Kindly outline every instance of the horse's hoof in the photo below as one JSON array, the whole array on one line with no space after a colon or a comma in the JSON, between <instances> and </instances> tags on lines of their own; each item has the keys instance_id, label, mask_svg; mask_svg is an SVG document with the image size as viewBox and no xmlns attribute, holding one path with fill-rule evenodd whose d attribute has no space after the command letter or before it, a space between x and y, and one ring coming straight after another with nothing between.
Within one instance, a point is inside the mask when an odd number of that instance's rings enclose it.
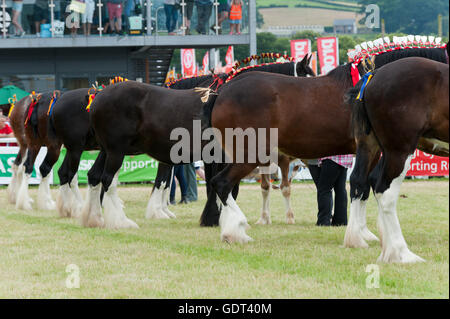
<instances>
[{"instance_id":1,"label":"horse's hoof","mask_svg":"<svg viewBox=\"0 0 450 319\"><path fill-rule=\"evenodd\" d=\"M264 211L261 215L261 216L257 222L256 223L256 224L261 225L270 225L271 223L271 219L269 213L265 212Z\"/></svg>"},{"instance_id":2,"label":"horse's hoof","mask_svg":"<svg viewBox=\"0 0 450 319\"><path fill-rule=\"evenodd\" d=\"M398 249L391 248L391 249L387 248L386 247L378 258L377 262L382 263L411 263L424 262L426 261L422 258L411 252L408 248Z\"/></svg>"}]
</instances>

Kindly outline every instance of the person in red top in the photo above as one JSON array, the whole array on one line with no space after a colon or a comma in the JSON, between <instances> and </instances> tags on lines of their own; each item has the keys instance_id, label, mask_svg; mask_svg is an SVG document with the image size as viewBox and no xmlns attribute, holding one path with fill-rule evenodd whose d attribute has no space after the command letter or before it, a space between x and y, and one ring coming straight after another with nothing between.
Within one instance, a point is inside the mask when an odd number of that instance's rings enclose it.
<instances>
[{"instance_id":1,"label":"person in red top","mask_svg":"<svg viewBox=\"0 0 450 319\"><path fill-rule=\"evenodd\" d=\"M4 115L0 113L0 139L3 138L9 138L14 137L13 131L9 125L6 121L7 119ZM0 143L0 146L6 146L6 143Z\"/></svg>"},{"instance_id":2,"label":"person in red top","mask_svg":"<svg viewBox=\"0 0 450 319\"><path fill-rule=\"evenodd\" d=\"M229 16L230 27L231 31L230 34L235 34L233 33L240 35L240 27L242 20L242 12L243 4L242 0L232 0L231 5Z\"/></svg>"}]
</instances>

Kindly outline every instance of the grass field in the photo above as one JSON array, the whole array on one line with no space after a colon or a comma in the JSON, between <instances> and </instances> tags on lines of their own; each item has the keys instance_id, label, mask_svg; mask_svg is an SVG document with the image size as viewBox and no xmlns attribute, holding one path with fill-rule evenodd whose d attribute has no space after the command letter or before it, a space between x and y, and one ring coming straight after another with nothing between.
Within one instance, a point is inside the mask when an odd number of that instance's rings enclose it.
<instances>
[{"instance_id":1,"label":"grass field","mask_svg":"<svg viewBox=\"0 0 450 319\"><path fill-rule=\"evenodd\" d=\"M245 298L449 298L449 180L440 181L417 181L404 183L399 202L399 217L405 238L413 252L426 259L426 263L409 265L379 264L380 281L379 288L366 288L366 266L375 263L380 251L379 243L371 243L369 249L344 249L342 245L345 228L319 228L314 226L316 210L314 185L310 183L295 184L292 193L296 225L284 224L283 199L278 191L272 191L271 204L273 225L267 226L255 225L261 206L259 185L242 185L238 201L252 226L248 233L255 240L247 245L229 245L219 240L219 228L199 228L198 221L205 199L205 187L199 187L200 201L186 205L177 205L172 208L179 218L172 220L144 220L144 211L151 188L142 186L119 187L119 196L125 201L127 215L140 225L140 229L114 231L103 229L82 229L75 220L57 218L56 212L40 211L24 212L15 210L6 200L6 189L0 187L0 298ZM79 267L80 289L66 289L66 267L72 263ZM376 234L376 202L371 198L368 208L368 226ZM33 188L30 195L36 196L37 190Z\"/></svg>"}]
</instances>

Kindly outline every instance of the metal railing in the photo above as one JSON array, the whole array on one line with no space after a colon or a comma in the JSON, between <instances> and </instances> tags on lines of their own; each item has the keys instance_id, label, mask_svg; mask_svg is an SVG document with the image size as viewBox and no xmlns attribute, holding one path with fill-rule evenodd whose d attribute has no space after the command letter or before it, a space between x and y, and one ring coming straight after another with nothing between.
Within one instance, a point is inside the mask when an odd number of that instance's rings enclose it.
<instances>
[{"instance_id":1,"label":"metal railing","mask_svg":"<svg viewBox=\"0 0 450 319\"><path fill-rule=\"evenodd\" d=\"M64 28L71 29L80 29L80 8L85 8L84 4L79 7L70 5L69 15L65 16L65 21L55 20L55 14L56 0L48 0L48 12L50 28L50 33L44 37L64 37ZM159 27L161 12L165 6L156 7L156 3L159 4L163 1L153 0L139 0L142 10L139 15L134 16L141 18L142 27L139 31L139 34L154 35L160 35L161 32L168 31ZM8 29L11 25L11 15L7 10L12 4L12 0L0 0L1 13L0 22L0 31L4 39L8 37ZM212 8L210 18L206 25L207 35L210 31L210 24L215 35L219 35L221 28L219 25L219 18L220 14L219 9L220 4L218 0L213 0L211 4ZM98 34L94 34L101 37L105 35L105 26L103 22L105 6L106 8L105 0L94 0L97 20L96 27ZM187 10L186 9L187 4L185 0L180 0L179 4L181 8L181 23L179 18L177 28L179 31L177 35L185 36L187 28L186 21ZM249 0L244 0L242 26L242 31L247 30L249 25L248 14ZM27 5L34 4L33 0L25 0L23 4ZM65 9L61 8L61 14L64 15ZM130 26L129 20L124 24ZM125 19L130 18L125 15Z\"/></svg>"}]
</instances>

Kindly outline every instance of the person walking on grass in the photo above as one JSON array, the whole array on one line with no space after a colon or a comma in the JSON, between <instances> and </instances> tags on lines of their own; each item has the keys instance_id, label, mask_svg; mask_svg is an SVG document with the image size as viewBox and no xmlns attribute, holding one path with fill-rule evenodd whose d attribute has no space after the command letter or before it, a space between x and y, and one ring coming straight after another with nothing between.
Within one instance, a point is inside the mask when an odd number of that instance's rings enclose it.
<instances>
[{"instance_id":1,"label":"person walking on grass","mask_svg":"<svg viewBox=\"0 0 450 319\"><path fill-rule=\"evenodd\" d=\"M230 12L229 16L230 28L231 29L230 34L235 34L239 35L241 34L240 29L242 20L242 16L243 4L242 0L232 0L231 5Z\"/></svg>"}]
</instances>

